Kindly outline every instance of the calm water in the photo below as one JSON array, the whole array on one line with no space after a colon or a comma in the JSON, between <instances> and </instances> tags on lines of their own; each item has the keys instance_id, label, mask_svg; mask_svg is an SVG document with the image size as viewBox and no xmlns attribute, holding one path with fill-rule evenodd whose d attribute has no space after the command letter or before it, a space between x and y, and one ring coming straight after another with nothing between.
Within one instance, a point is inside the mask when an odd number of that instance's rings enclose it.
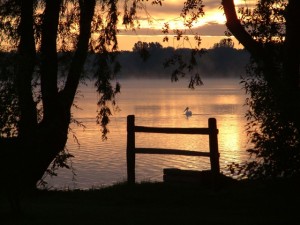
<instances>
[{"instance_id":1,"label":"calm water","mask_svg":"<svg viewBox=\"0 0 300 225\"><path fill-rule=\"evenodd\" d=\"M121 94L116 98L120 111L114 112L109 127L108 141L102 141L100 128L96 123L96 115L97 107L96 102L98 97L92 82L86 86L82 85L76 103L81 109L74 109L73 116L85 125L85 129L71 125L81 145L77 145L71 132L67 145L70 152L76 156L71 161L76 175L74 180L71 171L62 169L58 171L58 177L47 179L49 187L62 188L79 188L83 189L112 184L126 180L126 115L134 114L136 118L136 125L146 126L177 127L207 127L208 118L213 117L217 119L221 170L225 173L225 165L230 162L240 162L248 157L244 150L248 147L245 129L245 122L244 114L247 109L243 106L246 98L238 79L214 80L205 79L204 85L193 90L187 88L187 82L183 81L174 83L169 80L121 80ZM177 167L175 168L201 170L210 168L209 158L185 156L159 155L136 155L136 181L162 181L163 168ZM208 151L208 136L192 135L148 134L137 133L136 138L136 147L149 147L170 148L191 150ZM188 106L193 113L191 117L187 118L182 111Z\"/></svg>"}]
</instances>

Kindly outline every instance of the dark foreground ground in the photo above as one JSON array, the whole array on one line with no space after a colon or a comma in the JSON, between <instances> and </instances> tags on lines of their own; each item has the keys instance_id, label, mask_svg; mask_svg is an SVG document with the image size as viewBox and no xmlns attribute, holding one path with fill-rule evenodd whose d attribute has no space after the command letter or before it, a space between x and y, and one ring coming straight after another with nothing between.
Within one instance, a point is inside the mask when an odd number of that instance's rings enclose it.
<instances>
[{"instance_id":1,"label":"dark foreground ground","mask_svg":"<svg viewBox=\"0 0 300 225\"><path fill-rule=\"evenodd\" d=\"M109 187L85 191L38 191L23 198L21 203L22 209L22 215L15 215L10 212L10 205L6 196L1 195L0 210L0 225L20 224L25 225L89 225L93 224L112 225L180 225L204 225L208 224L229 225L274 225L278 224L287 225L300 225L300 182L296 180L279 180L275 182L251 182L245 181L232 184L222 185L218 188L213 188L208 185L202 185L159 183L144 183L133 185L119 184Z\"/></svg>"}]
</instances>

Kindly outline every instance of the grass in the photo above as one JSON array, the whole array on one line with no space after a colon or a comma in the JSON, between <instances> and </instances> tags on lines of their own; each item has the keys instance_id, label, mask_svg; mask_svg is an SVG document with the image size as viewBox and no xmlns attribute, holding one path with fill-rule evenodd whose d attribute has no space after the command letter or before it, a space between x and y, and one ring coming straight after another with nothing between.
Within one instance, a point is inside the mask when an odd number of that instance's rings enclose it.
<instances>
[{"instance_id":1,"label":"grass","mask_svg":"<svg viewBox=\"0 0 300 225\"><path fill-rule=\"evenodd\" d=\"M5 196L1 194L0 213L0 225L7 225L13 224L28 225L91 225L97 224L108 225L172 225L196 225L206 224L231 225L235 224L246 225L271 225L280 224L285 225L299 224L300 218L299 210L300 200L300 184L294 180L279 180L275 182L255 182L245 181L223 186L217 189L202 185L166 183L153 183L149 182L130 185L123 183L97 189L86 190L52 191L37 191L21 199L22 214L17 216L11 213L9 203Z\"/></svg>"}]
</instances>

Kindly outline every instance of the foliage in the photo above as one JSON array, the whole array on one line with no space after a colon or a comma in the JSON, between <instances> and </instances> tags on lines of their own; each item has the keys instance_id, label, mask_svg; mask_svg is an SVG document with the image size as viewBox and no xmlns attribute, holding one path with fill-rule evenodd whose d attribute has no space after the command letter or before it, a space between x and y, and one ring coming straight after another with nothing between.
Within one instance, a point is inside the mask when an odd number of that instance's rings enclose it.
<instances>
[{"instance_id":1,"label":"foliage","mask_svg":"<svg viewBox=\"0 0 300 225\"><path fill-rule=\"evenodd\" d=\"M16 137L18 133L18 120L20 111L19 110L17 97L15 87L13 84L13 82L12 78L6 78L5 80L1 80L0 83L0 100L1 98L0 111L1 116L0 125L0 138L7 138Z\"/></svg>"},{"instance_id":2,"label":"foliage","mask_svg":"<svg viewBox=\"0 0 300 225\"><path fill-rule=\"evenodd\" d=\"M262 43L282 43L286 34L285 23L286 22L285 15L287 5L287 1L283 0L274 0L270 1L260 0L254 8L250 7L241 7L237 10L241 16L241 22L244 27L251 36L253 38L258 41Z\"/></svg>"},{"instance_id":3,"label":"foliage","mask_svg":"<svg viewBox=\"0 0 300 225\"><path fill-rule=\"evenodd\" d=\"M221 40L219 41L221 42L214 44L213 48L223 48L221 47L226 48L234 48L234 43L232 39L230 38L226 38Z\"/></svg>"},{"instance_id":4,"label":"foliage","mask_svg":"<svg viewBox=\"0 0 300 225\"><path fill-rule=\"evenodd\" d=\"M192 50L190 55L188 56L190 57L185 57L181 54L178 54L174 53L174 55L170 58L165 61L164 65L166 68L172 66L176 66L171 75L171 80L175 82L179 80L179 77L185 77L187 73L192 73L194 69L195 70L196 70L190 78L189 87L193 89L196 86L204 85L203 84L200 74L197 69L198 61L196 56L201 57L201 55L205 53L204 49L199 50L195 49L196 50Z\"/></svg>"},{"instance_id":5,"label":"foliage","mask_svg":"<svg viewBox=\"0 0 300 225\"><path fill-rule=\"evenodd\" d=\"M94 59L93 68L89 68L89 71L83 71L85 74L90 73L94 73L94 77L101 77L104 70L108 71L113 60L107 60L112 58L108 51L116 51L117 45L116 35L117 29L116 27L118 12L115 0L109 2L102 2L97 5L97 14L94 15L91 33L99 33L101 35L93 36L90 41L90 53L94 53L100 55ZM80 10L83 10L81 5L76 1L66 1L61 8L59 25L58 30L57 51L58 53L59 67L57 71L60 77L65 78L68 74L74 54L78 40L78 28L80 17ZM20 5L15 1L5 1L1 3L0 11L1 9L1 40L5 45L10 46L5 51L11 51L17 48L20 37L18 31L18 27L20 24ZM46 4L42 1L37 1L34 8L34 27L36 47L39 54L41 50L41 42L43 21L42 19ZM103 99L107 101L113 100L115 91L112 86L106 85L105 90L98 86L99 95L107 95ZM109 71L110 74L102 77L103 81L97 81L96 85L108 82L113 79L118 70ZM5 68L2 66L1 72L7 76L11 77L15 72L13 66L16 64L9 64L10 68ZM100 124L105 128L108 115L104 112L98 116L105 118ZM36 68L35 73L33 77L40 77L40 68ZM62 79L59 89L62 90L65 85L66 79ZM40 67L40 63L41 57L37 57L36 67ZM15 57L18 53L15 51L10 53ZM3 54L2 60L6 60L7 54ZM11 70L12 75L7 73L8 69ZM7 87L4 82L3 87ZM100 108L103 105L99 104ZM106 69L101 67L106 67Z\"/></svg>"},{"instance_id":6,"label":"foliage","mask_svg":"<svg viewBox=\"0 0 300 225\"><path fill-rule=\"evenodd\" d=\"M150 43L144 42L138 41L138 42L134 44L134 46L132 50L134 52L138 52L141 58L145 61L150 57L151 53L151 51L160 50L163 48L161 44L157 42L148 42Z\"/></svg>"},{"instance_id":7,"label":"foliage","mask_svg":"<svg viewBox=\"0 0 300 225\"><path fill-rule=\"evenodd\" d=\"M200 18L204 16L204 6L202 0L188 0L184 2L183 7L181 11L180 16L183 20L185 29L177 29L173 30L174 35L177 41L187 42L191 45L190 41L189 34L193 34L197 46L193 49L188 57L181 55L174 51L174 54L165 61L164 65L167 69L167 67L172 67L176 66L171 75L171 80L177 82L180 77L184 77L188 74L191 74L190 78L189 87L193 89L195 86L199 86L203 85L201 77L197 67L199 63L199 59L207 50L200 48L201 42L201 37L198 33L194 33L192 29L194 25ZM165 23L162 29L162 33L166 35L163 39L164 43L169 41L168 35L170 31L169 23Z\"/></svg>"},{"instance_id":8,"label":"foliage","mask_svg":"<svg viewBox=\"0 0 300 225\"><path fill-rule=\"evenodd\" d=\"M228 165L229 169L231 170L232 174L237 175L241 178L259 179L266 178L289 177L299 173L300 153L299 149L300 145L300 135L292 120L283 117L280 111L280 106L276 100L273 91L264 78L262 73L253 61L247 66L247 76L243 77L241 83L244 87L246 92L249 96L246 100L246 104L249 108L246 114L247 121L246 130L249 137L249 141L253 147L247 150L250 156L249 160L241 164L233 163Z\"/></svg>"},{"instance_id":9,"label":"foliage","mask_svg":"<svg viewBox=\"0 0 300 225\"><path fill-rule=\"evenodd\" d=\"M300 146L299 113L295 114L299 108L298 100L299 92L299 87L294 87L295 83L290 80L293 74L290 70L285 57L289 57L286 52L285 47L289 44L286 43L287 5L286 1L277 0L275 1L260 1L254 9L244 8L239 9L243 25L251 36L259 43L264 51L260 56L252 54L252 60L249 64L246 73L241 82L244 87L246 92L251 97L247 98L246 104L249 108L246 117L248 121L246 129L253 147L247 151L250 153L250 160L240 165L234 163L228 166L234 175L236 173L243 177L258 179L259 178L272 178L293 176L300 173ZM299 61L294 63L298 66L298 72L295 73L299 78Z\"/></svg>"},{"instance_id":10,"label":"foliage","mask_svg":"<svg viewBox=\"0 0 300 225\"><path fill-rule=\"evenodd\" d=\"M28 181L29 186L34 186L47 170L53 176L58 167L72 168L65 162L73 156L65 147L70 129L70 123L83 124L73 119L71 111L72 107L80 107L73 103L79 83L86 79L86 75L96 80L95 86L100 98L96 103L99 107L96 117L96 121L101 127L103 141L107 138L109 118L112 114L111 108L117 107L115 97L120 91L120 84L114 81L121 65L115 60L118 48L117 36L118 30L117 26L120 13L118 1L98 1L94 0L84 1L38 1L34 0L22 1L16 0L12 1L1 1L0 5L1 81L0 95L1 99L0 108L0 138L16 137L15 141L22 145L11 144L6 147L8 158L16 158L22 162L15 166L16 170L23 171L25 175L16 180ZM124 7L123 24L128 25L133 24L136 12L135 8L140 6L144 1L124 1ZM22 156L14 155L20 145L27 146L26 151L22 151ZM93 56L88 66L84 65L88 55ZM152 4L161 6L161 1L155 0Z\"/></svg>"}]
</instances>

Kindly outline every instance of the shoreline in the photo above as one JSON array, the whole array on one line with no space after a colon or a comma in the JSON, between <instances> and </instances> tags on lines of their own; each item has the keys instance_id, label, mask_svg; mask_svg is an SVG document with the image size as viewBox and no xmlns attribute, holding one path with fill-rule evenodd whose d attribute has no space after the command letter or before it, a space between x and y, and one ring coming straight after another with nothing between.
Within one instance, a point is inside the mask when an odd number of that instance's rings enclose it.
<instances>
[{"instance_id":1,"label":"shoreline","mask_svg":"<svg viewBox=\"0 0 300 225\"><path fill-rule=\"evenodd\" d=\"M300 186L298 179L280 179L276 181L241 181L237 183L224 186L219 189L213 189L208 186L175 183L171 184L159 182L153 183L140 183L133 185L122 183L99 189L64 191L38 191L21 200L22 212L21 216L12 215L8 208L8 201L0 201L0 224L28 224L32 225L39 224L60 224L69 225L82 224L86 225L91 224L126 224L130 225L165 224L179 225L188 224L240 224L244 225L263 224L292 224L300 218L298 207L300 200L299 190Z\"/></svg>"}]
</instances>

